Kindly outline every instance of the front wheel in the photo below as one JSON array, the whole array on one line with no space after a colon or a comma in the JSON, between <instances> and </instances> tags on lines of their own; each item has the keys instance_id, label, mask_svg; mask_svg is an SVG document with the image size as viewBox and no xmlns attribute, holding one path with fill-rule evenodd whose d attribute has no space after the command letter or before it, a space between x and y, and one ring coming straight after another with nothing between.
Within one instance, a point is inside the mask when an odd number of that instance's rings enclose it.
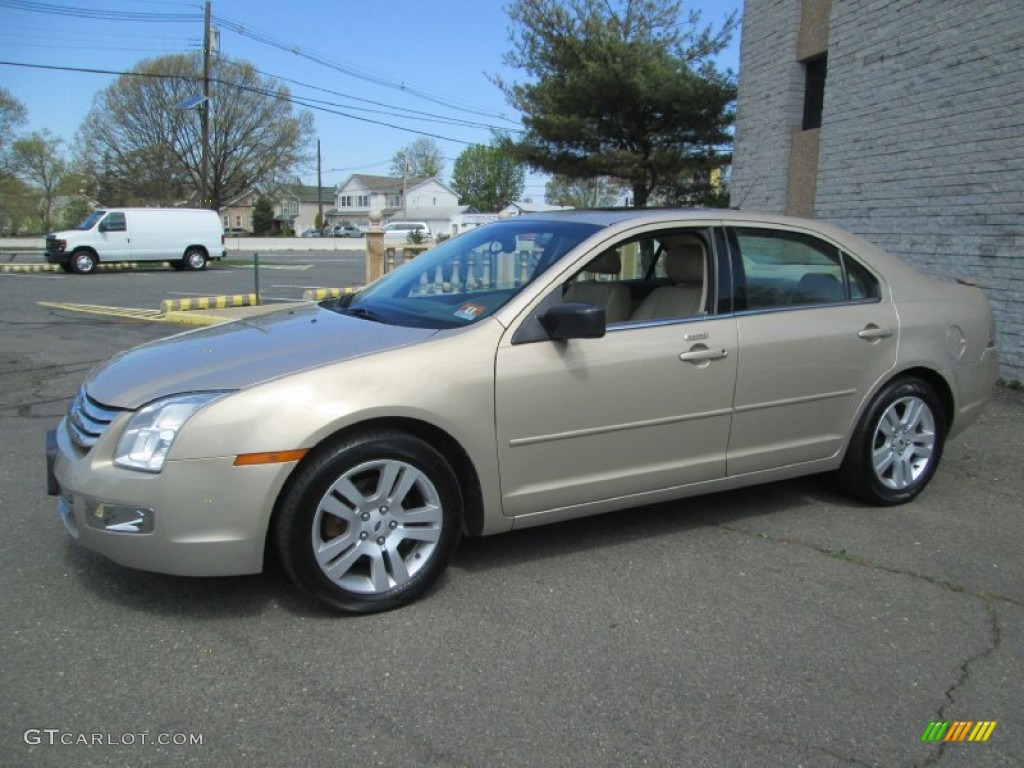
<instances>
[{"instance_id":1,"label":"front wheel","mask_svg":"<svg viewBox=\"0 0 1024 768\"><path fill-rule=\"evenodd\" d=\"M183 262L186 269L192 271L199 271L205 269L207 265L207 256L203 251L197 248L191 248L185 252Z\"/></svg>"},{"instance_id":2,"label":"front wheel","mask_svg":"<svg viewBox=\"0 0 1024 768\"><path fill-rule=\"evenodd\" d=\"M305 466L301 466L283 497L275 529L277 550L286 572L296 584L328 605L343 611L366 613L388 610L413 601L427 591L443 573L455 549L461 530L462 504L458 481L446 459L431 446L415 437L396 432L374 432L351 437L319 450Z\"/></svg>"},{"instance_id":3,"label":"front wheel","mask_svg":"<svg viewBox=\"0 0 1024 768\"><path fill-rule=\"evenodd\" d=\"M71 267L72 271L78 274L89 274L95 271L97 264L97 258L92 252L83 250L73 253L71 259Z\"/></svg>"},{"instance_id":4,"label":"front wheel","mask_svg":"<svg viewBox=\"0 0 1024 768\"><path fill-rule=\"evenodd\" d=\"M881 505L893 505L910 501L924 489L934 475L942 455L946 430L943 408L933 388L925 382L915 378L904 378L891 381L875 397L863 415L855 430L839 473L840 482L847 492L868 502Z\"/></svg>"}]
</instances>

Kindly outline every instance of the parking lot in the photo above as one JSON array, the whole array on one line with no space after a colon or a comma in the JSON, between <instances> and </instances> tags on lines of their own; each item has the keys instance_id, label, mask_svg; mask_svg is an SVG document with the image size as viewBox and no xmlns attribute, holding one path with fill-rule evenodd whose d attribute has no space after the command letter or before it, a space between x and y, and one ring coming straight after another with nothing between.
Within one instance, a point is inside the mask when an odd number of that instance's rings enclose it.
<instances>
[{"instance_id":1,"label":"parking lot","mask_svg":"<svg viewBox=\"0 0 1024 768\"><path fill-rule=\"evenodd\" d=\"M82 312L51 304L157 308L165 298L252 292L254 271L237 255L232 262L197 274L152 268L74 275L26 272L0 274L0 428L3 434L0 485L8 532L0 542L6 579L2 596L0 765L66 766L133 765L628 766L1024 766L1024 596L1024 477L1020 455L1024 394L1001 388L980 422L948 446L936 479L914 503L886 510L864 506L839 493L828 477L809 478L463 542L440 586L423 600L391 614L339 618L297 593L276 567L257 577L186 579L127 570L71 544L45 491L43 443L91 366L122 349L183 330L175 324ZM261 255L260 291L268 301L296 301L305 289L362 283L361 253ZM997 721L988 742L922 743L922 735L932 721Z\"/></svg>"}]
</instances>

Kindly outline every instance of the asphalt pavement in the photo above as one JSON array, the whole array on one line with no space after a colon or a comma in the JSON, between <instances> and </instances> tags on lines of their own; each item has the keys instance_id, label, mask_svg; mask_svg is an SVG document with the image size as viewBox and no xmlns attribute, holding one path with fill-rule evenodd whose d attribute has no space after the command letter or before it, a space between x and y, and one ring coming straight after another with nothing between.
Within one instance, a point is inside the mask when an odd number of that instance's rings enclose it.
<instances>
[{"instance_id":1,"label":"asphalt pavement","mask_svg":"<svg viewBox=\"0 0 1024 768\"><path fill-rule=\"evenodd\" d=\"M179 325L40 306L39 301L155 307L170 294L194 294L211 282L234 293L249 276L226 269L193 275L163 271L96 275L0 274L0 482L6 529L0 543L5 582L0 598L0 766L198 765L505 766L1024 766L1024 536L1024 474L1020 456L1024 394L1001 388L978 424L949 444L935 481L914 503L886 510L865 506L840 494L829 478L819 476L463 542L450 569L433 593L412 606L378 616L339 618L297 593L277 568L252 578L186 579L127 570L70 543L44 486L43 435L58 420L89 368L119 350L181 330ZM279 274L273 280L284 301L305 285L345 282L361 265L340 263ZM987 742L922 742L922 734L934 722L996 722Z\"/></svg>"}]
</instances>

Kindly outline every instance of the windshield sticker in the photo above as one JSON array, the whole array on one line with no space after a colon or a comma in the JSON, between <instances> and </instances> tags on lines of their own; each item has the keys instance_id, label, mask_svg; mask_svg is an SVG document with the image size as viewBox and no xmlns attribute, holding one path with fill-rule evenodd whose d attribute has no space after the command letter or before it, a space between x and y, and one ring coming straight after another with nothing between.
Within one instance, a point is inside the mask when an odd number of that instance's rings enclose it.
<instances>
[{"instance_id":1,"label":"windshield sticker","mask_svg":"<svg viewBox=\"0 0 1024 768\"><path fill-rule=\"evenodd\" d=\"M476 304L468 303L463 305L454 313L456 317L469 321L475 320L477 317L485 311L485 307Z\"/></svg>"}]
</instances>

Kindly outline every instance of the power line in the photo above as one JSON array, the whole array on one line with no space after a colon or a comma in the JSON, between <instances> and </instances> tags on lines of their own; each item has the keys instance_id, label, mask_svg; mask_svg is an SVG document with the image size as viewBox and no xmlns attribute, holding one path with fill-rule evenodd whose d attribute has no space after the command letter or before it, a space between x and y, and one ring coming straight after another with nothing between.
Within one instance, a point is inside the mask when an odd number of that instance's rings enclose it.
<instances>
[{"instance_id":1,"label":"power line","mask_svg":"<svg viewBox=\"0 0 1024 768\"><path fill-rule=\"evenodd\" d=\"M0 0L0 7L39 13L77 18L122 21L138 21L160 23L192 23L203 20L203 14L198 12L184 13L157 13L119 10L115 11L63 5L47 2L37 2L33 0Z\"/></svg>"},{"instance_id":2,"label":"power line","mask_svg":"<svg viewBox=\"0 0 1024 768\"><path fill-rule=\"evenodd\" d=\"M430 132L402 126L308 103L300 98L284 95L280 93L250 86L246 86L211 77L211 82L216 82L226 87L253 92L272 98L284 101L311 109L397 130L464 145L472 145L474 142ZM0 61L0 66L10 66L27 68L109 75L164 79L195 80L194 76L171 74L131 72L94 68L33 64L22 62Z\"/></svg>"},{"instance_id":3,"label":"power line","mask_svg":"<svg viewBox=\"0 0 1024 768\"><path fill-rule=\"evenodd\" d=\"M468 105L435 95L423 89L331 59L324 55L287 41L270 34L256 30L245 24L214 13L212 18L219 25L242 36L295 55L334 70L379 86L395 90L459 111L513 123L513 120L504 115L477 109Z\"/></svg>"},{"instance_id":4,"label":"power line","mask_svg":"<svg viewBox=\"0 0 1024 768\"><path fill-rule=\"evenodd\" d=\"M258 73L288 83L337 96L410 114L409 119L419 119L410 116L422 116L426 118L434 118L441 122L460 125L467 127L475 127L498 131L508 129L490 124L447 117L433 113L417 110L359 97L266 72L253 68ZM361 109L372 112L377 111L350 105L331 104L334 106L340 106L350 109ZM379 112L377 113L400 117L404 115L387 112Z\"/></svg>"}]
</instances>

